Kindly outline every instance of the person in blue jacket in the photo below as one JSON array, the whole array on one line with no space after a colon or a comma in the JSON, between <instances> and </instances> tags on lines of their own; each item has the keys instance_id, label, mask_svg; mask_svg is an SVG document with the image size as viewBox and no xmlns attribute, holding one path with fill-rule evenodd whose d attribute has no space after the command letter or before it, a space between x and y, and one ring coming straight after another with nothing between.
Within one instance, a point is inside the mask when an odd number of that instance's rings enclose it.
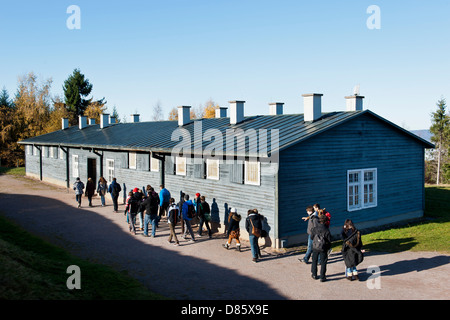
<instances>
[{"instance_id":1,"label":"person in blue jacket","mask_svg":"<svg viewBox=\"0 0 450 320\"><path fill-rule=\"evenodd\" d=\"M195 215L195 210L193 202L189 199L189 195L186 194L184 197L184 202L182 206L182 213L183 219L185 223L186 228L183 236L185 240L186 238L186 234L188 231L192 239L189 241L195 241L194 233L191 226L191 221L192 219Z\"/></svg>"},{"instance_id":2,"label":"person in blue jacket","mask_svg":"<svg viewBox=\"0 0 450 320\"><path fill-rule=\"evenodd\" d=\"M160 198L159 218L161 219L162 216L166 216L170 201L171 195L169 191L163 186L165 185L160 185L159 200Z\"/></svg>"}]
</instances>

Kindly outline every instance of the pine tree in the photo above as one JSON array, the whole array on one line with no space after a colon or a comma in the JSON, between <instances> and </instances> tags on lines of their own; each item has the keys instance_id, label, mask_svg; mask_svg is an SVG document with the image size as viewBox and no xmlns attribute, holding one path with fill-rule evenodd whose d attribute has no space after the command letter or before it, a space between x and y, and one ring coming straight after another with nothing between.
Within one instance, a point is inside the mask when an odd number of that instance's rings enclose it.
<instances>
[{"instance_id":1,"label":"pine tree","mask_svg":"<svg viewBox=\"0 0 450 320\"><path fill-rule=\"evenodd\" d=\"M79 69L74 69L73 73L65 81L63 86L65 101L65 103L69 111L74 112L76 120L79 115L83 115L85 110L89 105L93 99L84 99L91 94L93 85L86 79L84 74L81 73Z\"/></svg>"},{"instance_id":2,"label":"pine tree","mask_svg":"<svg viewBox=\"0 0 450 320\"><path fill-rule=\"evenodd\" d=\"M443 156L446 157L446 150L448 149L450 134L450 117L446 113L446 102L444 98L441 98L437 103L437 110L431 114L432 116L432 124L430 128L430 131L432 134L431 140L436 144L437 148L437 175L436 182L439 186L441 179L441 171Z\"/></svg>"}]
</instances>

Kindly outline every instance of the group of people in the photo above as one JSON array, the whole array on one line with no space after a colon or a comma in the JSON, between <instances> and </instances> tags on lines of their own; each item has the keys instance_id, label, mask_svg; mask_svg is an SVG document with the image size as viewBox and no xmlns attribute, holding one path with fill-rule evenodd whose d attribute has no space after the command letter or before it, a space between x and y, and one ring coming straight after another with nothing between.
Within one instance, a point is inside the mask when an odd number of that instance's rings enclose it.
<instances>
[{"instance_id":1,"label":"group of people","mask_svg":"<svg viewBox=\"0 0 450 320\"><path fill-rule=\"evenodd\" d=\"M329 229L331 218L331 214L324 209L321 209L319 204L315 204L306 208L307 216L302 217L303 221L308 221L307 231L308 239L307 250L304 257L299 259L303 263L308 263L309 259L312 258L311 269L311 277L316 280L318 279L322 282L326 281L326 269L329 255L331 252L331 234ZM362 248L361 234L350 219L346 219L340 235L343 242L341 251L345 265L345 278L351 281L359 280L358 273L356 266L362 262L364 250ZM320 264L320 274L318 277L318 264Z\"/></svg>"},{"instance_id":2,"label":"group of people","mask_svg":"<svg viewBox=\"0 0 450 320\"><path fill-rule=\"evenodd\" d=\"M178 246L179 240L175 230L176 223L181 222L181 233L183 238L192 242L196 242L196 237L202 237L204 225L208 233L208 237L212 238L211 224L211 210L205 196L196 193L193 201L188 194L181 193L181 200L177 203L168 190L161 184L159 194L148 184L145 191L135 188L129 192L124 204L126 205L124 212L131 233L136 235L136 224L139 219L139 228L145 237L154 237L162 217L167 217L170 233L168 242ZM118 212L118 198L122 189L115 177L109 186L103 176L99 178L96 189L93 180L89 178L85 188L84 184L78 177L73 186L76 196L76 200L80 209L83 194L87 195L89 202L89 206L92 206L92 198L96 191L100 197L102 206L105 206L105 194L110 192L114 207L114 212ZM262 226L264 217L258 213L258 209L252 209L247 212L245 227L249 235L250 244L253 262L257 262L261 257L258 239L267 235ZM228 222L226 230L228 241L223 245L225 249L230 249L233 239L236 243L236 248L241 252L240 233L240 225L241 217L236 208L231 208L228 217ZM195 235L192 227L194 218L198 223L197 235ZM149 236L149 227L151 223L151 233Z\"/></svg>"},{"instance_id":3,"label":"group of people","mask_svg":"<svg viewBox=\"0 0 450 320\"><path fill-rule=\"evenodd\" d=\"M177 203L168 190L161 184L159 194L148 184L145 191L135 188L129 192L125 202L126 206L124 213L131 233L136 235L136 220L139 219L139 228L145 237L154 237L162 217L166 217L170 232L168 242L178 246L179 240L174 227L181 222L181 234L184 239L192 242L196 241L192 226L194 218L198 223L197 237L202 237L204 225L207 230L209 238L212 238L211 223L211 211L205 196L196 193L193 201L188 194L181 193L181 200ZM303 258L298 260L306 264L312 257L311 274L313 279L320 279L321 282L326 281L326 270L328 257L331 252L331 234L329 229L331 216L325 209L321 209L319 204L315 204L306 208L307 216L301 219L308 222L307 231L308 237L307 250ZM341 232L341 237L343 241L342 252L346 267L345 275L348 280L358 280L358 272L356 267L363 259L362 241L360 231L356 228L351 220L347 218ZM264 217L255 209L249 209L245 222L245 228L248 233L253 262L258 262L261 257L261 253L258 243L259 238L267 236L266 232L263 228ZM228 217L228 222L226 230L227 242L222 246L226 249L230 248L233 240L235 241L237 250L241 252L240 233L240 222L242 218L235 208L231 208ZM108 188L105 178L101 177L97 184L97 192L101 199L102 206L105 206L105 196L108 191L111 195L114 207L114 212L118 212L118 199L121 187L114 177ZM81 207L81 198L84 193L88 198L90 207L92 205L92 197L95 193L95 185L91 178L88 179L85 193L83 184L78 177L73 187L79 207ZM320 264L320 274L318 277L318 264ZM149 235L149 227L151 223L151 235Z\"/></svg>"}]
</instances>

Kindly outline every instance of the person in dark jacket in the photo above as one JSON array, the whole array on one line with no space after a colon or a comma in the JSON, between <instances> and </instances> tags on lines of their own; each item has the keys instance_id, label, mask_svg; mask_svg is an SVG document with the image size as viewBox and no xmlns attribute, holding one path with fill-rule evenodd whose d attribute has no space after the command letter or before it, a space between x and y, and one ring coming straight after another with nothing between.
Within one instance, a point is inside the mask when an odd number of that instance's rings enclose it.
<instances>
[{"instance_id":1,"label":"person in dark jacket","mask_svg":"<svg viewBox=\"0 0 450 320\"><path fill-rule=\"evenodd\" d=\"M152 225L152 232L151 236L154 237L156 236L156 228L159 220L158 211L159 202L159 198L158 194L154 191L153 187L150 187L147 197L142 203L140 210L143 212L145 211L144 224L144 231L143 236L148 237L148 226L150 222Z\"/></svg>"},{"instance_id":2,"label":"person in dark jacket","mask_svg":"<svg viewBox=\"0 0 450 320\"><path fill-rule=\"evenodd\" d=\"M264 218L263 216L259 214L257 209L253 209L248 211L248 215L246 219L245 226L246 229L249 234L249 239L253 258L252 261L256 263L261 256L260 249L258 243L259 237L261 236L262 226L262 222ZM257 232L259 229L259 234L256 234L253 232L256 228Z\"/></svg>"},{"instance_id":3,"label":"person in dark jacket","mask_svg":"<svg viewBox=\"0 0 450 320\"><path fill-rule=\"evenodd\" d=\"M108 191L111 194L114 207L114 212L118 212L118 199L119 195L122 190L120 184L117 183L116 178L113 178L113 180L109 186Z\"/></svg>"},{"instance_id":4,"label":"person in dark jacket","mask_svg":"<svg viewBox=\"0 0 450 320\"><path fill-rule=\"evenodd\" d=\"M80 179L78 176L76 179L76 181L73 186L73 190L75 190L76 200L78 203L78 208L82 207L81 206L81 201L83 193L84 188L85 188L84 184Z\"/></svg>"},{"instance_id":5,"label":"person in dark jacket","mask_svg":"<svg viewBox=\"0 0 450 320\"><path fill-rule=\"evenodd\" d=\"M210 239L212 238L212 234L210 226L208 217L210 217L210 208L209 204L205 201L205 196L201 196L200 198L200 202L198 205L198 212L199 222L198 233L198 237L202 236L203 227L204 223L208 231L208 234Z\"/></svg>"},{"instance_id":6,"label":"person in dark jacket","mask_svg":"<svg viewBox=\"0 0 450 320\"><path fill-rule=\"evenodd\" d=\"M233 238L236 240L236 246L239 251L241 251L241 246L239 238L240 236L240 225L241 217L237 212L236 208L231 208L230 213L228 217L228 227L227 231L228 241L227 243L223 245L228 250L231 244Z\"/></svg>"},{"instance_id":7,"label":"person in dark jacket","mask_svg":"<svg viewBox=\"0 0 450 320\"><path fill-rule=\"evenodd\" d=\"M92 208L92 198L95 193L95 182L91 179L93 178L88 178L88 180L86 186L86 193L85 193L88 198L90 208L91 206Z\"/></svg>"},{"instance_id":8,"label":"person in dark jacket","mask_svg":"<svg viewBox=\"0 0 450 320\"><path fill-rule=\"evenodd\" d=\"M344 224L341 234L341 237L343 241L342 249L342 253L346 268L345 276L349 281L355 280L359 280L358 276L358 272L356 266L363 261L363 256L364 250L361 250L362 246L361 236L360 231L356 228L351 220L347 219Z\"/></svg>"},{"instance_id":9,"label":"person in dark jacket","mask_svg":"<svg viewBox=\"0 0 450 320\"><path fill-rule=\"evenodd\" d=\"M312 247L311 230L317 223L318 213L316 212L315 211L313 206L307 206L306 211L308 216L306 217L302 217L303 222L304 221L308 221L307 228L308 239L307 246L307 250L304 257L297 259L301 262L307 264L312 254Z\"/></svg>"},{"instance_id":10,"label":"person in dark jacket","mask_svg":"<svg viewBox=\"0 0 450 320\"><path fill-rule=\"evenodd\" d=\"M174 198L170 198L169 200L169 204L167 221L169 226L170 232L169 239L168 237L168 241L170 244L173 238L175 241L175 246L179 246L179 242L175 231L175 227L179 219L180 213L179 207L177 205Z\"/></svg>"},{"instance_id":11,"label":"person in dark jacket","mask_svg":"<svg viewBox=\"0 0 450 320\"><path fill-rule=\"evenodd\" d=\"M326 266L328 258L328 254L327 253L331 246L331 234L326 224L328 218L324 215L320 215L318 219L318 224L311 229L312 249L312 260L311 271L313 279L317 279L317 266L319 257L320 255L320 263L321 267L320 274L320 281L322 282L326 281Z\"/></svg>"},{"instance_id":12,"label":"person in dark jacket","mask_svg":"<svg viewBox=\"0 0 450 320\"><path fill-rule=\"evenodd\" d=\"M127 209L130 218L129 221L130 221L129 230L135 235L136 235L135 224L136 216L139 210L140 206L140 198L138 194L137 193L133 193L130 197L127 202L127 206L126 211Z\"/></svg>"}]
</instances>

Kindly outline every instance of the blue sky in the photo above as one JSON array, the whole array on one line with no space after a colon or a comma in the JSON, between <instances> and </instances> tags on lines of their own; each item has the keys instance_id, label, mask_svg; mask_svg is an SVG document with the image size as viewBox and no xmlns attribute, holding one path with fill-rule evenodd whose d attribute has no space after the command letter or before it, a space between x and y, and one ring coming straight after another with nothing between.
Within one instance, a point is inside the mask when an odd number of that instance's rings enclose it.
<instances>
[{"instance_id":1,"label":"blue sky","mask_svg":"<svg viewBox=\"0 0 450 320\"><path fill-rule=\"evenodd\" d=\"M449 0L417 1L263 1L206 0L126 1L10 1L0 0L0 27L1 35L0 66L0 87L6 87L11 96L16 92L18 76L34 71L41 80L53 78L52 95L63 95L62 84L75 68L80 68L93 85L93 98L106 98L109 111L115 104L121 117L139 112L143 121L150 120L153 107L159 100L166 118L171 108L182 105L196 107L210 99L224 106L231 100L246 100L245 115L268 114L268 102L285 102L284 113L303 113L303 93L323 93L322 103L324 111L345 110L345 96L352 94L354 85L359 84L365 107L409 130L424 129L430 127L430 113L434 111L437 100L444 96L450 104L450 4ZM70 5L80 6L80 30L67 29L66 20L72 15L65 12ZM365 12L371 4L380 7L380 29L369 29L365 23L372 14Z\"/></svg>"}]
</instances>

